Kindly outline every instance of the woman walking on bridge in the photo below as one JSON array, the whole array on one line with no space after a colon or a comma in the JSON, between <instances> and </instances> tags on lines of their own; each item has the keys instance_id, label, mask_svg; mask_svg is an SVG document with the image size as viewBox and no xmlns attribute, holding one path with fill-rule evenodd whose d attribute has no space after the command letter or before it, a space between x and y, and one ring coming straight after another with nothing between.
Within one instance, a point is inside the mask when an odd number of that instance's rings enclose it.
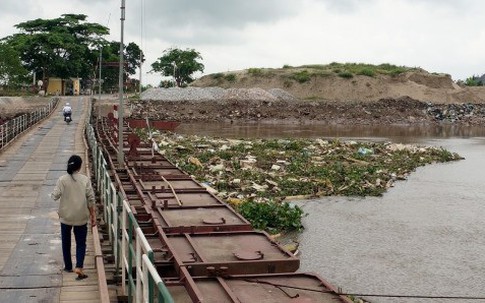
<instances>
[{"instance_id":1,"label":"woman walking on bridge","mask_svg":"<svg viewBox=\"0 0 485 303\"><path fill-rule=\"evenodd\" d=\"M67 165L67 173L59 178L51 196L55 200L60 200L58 212L61 225L61 232L63 256L65 266L63 271L72 272L73 270L71 255L71 232L73 229L76 245L76 266L74 271L78 276L76 279L80 280L88 277L83 271L84 260L86 251L87 225L90 219L92 227L96 225L96 219L94 207L95 199L94 192L89 178L79 172L83 161L79 155L72 155L69 159Z\"/></svg>"}]
</instances>

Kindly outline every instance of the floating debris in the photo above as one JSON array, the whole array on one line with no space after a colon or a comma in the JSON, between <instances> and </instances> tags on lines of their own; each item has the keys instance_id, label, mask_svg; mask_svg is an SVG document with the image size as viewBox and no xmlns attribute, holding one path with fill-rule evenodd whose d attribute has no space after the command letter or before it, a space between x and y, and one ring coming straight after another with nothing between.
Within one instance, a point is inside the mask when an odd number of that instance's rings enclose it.
<instances>
[{"instance_id":1,"label":"floating debris","mask_svg":"<svg viewBox=\"0 0 485 303\"><path fill-rule=\"evenodd\" d=\"M398 180L405 180L409 174L418 167L433 163L459 160L464 158L443 148L389 143L381 143L315 139L257 139L237 140L196 136L184 136L173 133L162 133L154 137L161 153L180 168L186 171L219 196L238 209L247 202L260 203L281 203L295 197L311 198L334 195L357 196L380 196Z\"/></svg>"},{"instance_id":2,"label":"floating debris","mask_svg":"<svg viewBox=\"0 0 485 303\"><path fill-rule=\"evenodd\" d=\"M447 151L442 148L400 144L314 139L275 139L227 140L202 136L183 136L170 133L165 133L156 138L157 142L165 142L158 145L167 157L202 182L212 182L218 191L224 191L229 187L247 198L254 196L264 199L277 199L282 200L288 196L308 195L314 197L325 195L378 196L385 192L397 180L404 180L417 167L436 162L444 162L462 159L458 154Z\"/></svg>"}]
</instances>

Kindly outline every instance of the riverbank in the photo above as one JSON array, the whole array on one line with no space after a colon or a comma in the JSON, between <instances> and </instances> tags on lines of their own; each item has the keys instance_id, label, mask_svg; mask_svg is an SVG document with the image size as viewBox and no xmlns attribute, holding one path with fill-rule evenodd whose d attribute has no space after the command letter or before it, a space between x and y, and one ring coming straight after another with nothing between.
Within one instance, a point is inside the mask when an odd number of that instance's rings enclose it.
<instances>
[{"instance_id":1,"label":"riverbank","mask_svg":"<svg viewBox=\"0 0 485 303\"><path fill-rule=\"evenodd\" d=\"M129 104L134 118L161 120L172 120L186 123L197 122L260 123L271 124L286 124L359 125L426 125L447 124L475 126L485 126L485 104L435 104L414 100L408 97L404 97L396 99L386 99L370 102L345 102L341 103L321 101L250 100L196 101L136 100L131 100Z\"/></svg>"}]
</instances>

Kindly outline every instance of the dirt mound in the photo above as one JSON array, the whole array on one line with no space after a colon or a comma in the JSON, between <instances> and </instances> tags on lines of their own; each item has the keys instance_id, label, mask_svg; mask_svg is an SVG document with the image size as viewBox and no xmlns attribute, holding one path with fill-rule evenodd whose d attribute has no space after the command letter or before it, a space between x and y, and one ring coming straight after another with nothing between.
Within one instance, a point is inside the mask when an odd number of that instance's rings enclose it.
<instances>
[{"instance_id":1,"label":"dirt mound","mask_svg":"<svg viewBox=\"0 0 485 303\"><path fill-rule=\"evenodd\" d=\"M416 100L440 104L461 103L485 103L485 87L461 87L454 83L450 76L446 74L433 74L420 69L411 69L397 74L375 73L365 74L338 73L309 66L304 68L262 69L213 74L202 77L190 85L194 87L213 87L249 89L247 88L260 88L265 90L278 89L283 91L289 95L301 100L314 100L336 102L371 102L383 99L395 99L406 97Z\"/></svg>"},{"instance_id":2,"label":"dirt mound","mask_svg":"<svg viewBox=\"0 0 485 303\"><path fill-rule=\"evenodd\" d=\"M430 74L423 72L419 73L413 72L403 74L404 79L415 83L421 85L423 85L429 88L440 89L455 89L460 87L455 86L450 76L442 74L440 75Z\"/></svg>"},{"instance_id":3,"label":"dirt mound","mask_svg":"<svg viewBox=\"0 0 485 303\"><path fill-rule=\"evenodd\" d=\"M256 69L208 75L196 80L189 88L155 89L143 93L140 100L132 100L130 105L133 117L190 122L219 122L242 123L254 122L261 123L367 125L452 123L464 125L485 125L485 87L460 87L446 74L431 74L423 70L400 67L385 64L378 66L336 63L327 66L315 65L295 68L287 67L280 69Z\"/></svg>"}]
</instances>

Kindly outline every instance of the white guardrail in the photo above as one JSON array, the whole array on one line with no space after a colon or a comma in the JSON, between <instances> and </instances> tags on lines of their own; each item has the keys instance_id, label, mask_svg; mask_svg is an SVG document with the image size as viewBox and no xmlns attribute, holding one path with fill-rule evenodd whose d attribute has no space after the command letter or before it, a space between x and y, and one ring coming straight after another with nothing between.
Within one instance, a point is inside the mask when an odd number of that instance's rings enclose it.
<instances>
[{"instance_id":1,"label":"white guardrail","mask_svg":"<svg viewBox=\"0 0 485 303\"><path fill-rule=\"evenodd\" d=\"M0 125L0 151L5 147L21 133L27 130L38 122L50 115L57 105L59 98L53 98L49 103L42 107L33 111L14 118L6 121Z\"/></svg>"},{"instance_id":2,"label":"white guardrail","mask_svg":"<svg viewBox=\"0 0 485 303\"><path fill-rule=\"evenodd\" d=\"M123 295L127 296L129 302L142 303L174 303L173 299L158 273L153 263L153 251L137 222L132 212L129 204L116 189L110 178L107 163L103 155L101 147L98 145L92 125L88 123L86 133L92 154L92 159L95 176L100 197L103 204L103 219L108 228L109 240L112 246L116 267L117 274L121 274Z\"/></svg>"}]
</instances>

